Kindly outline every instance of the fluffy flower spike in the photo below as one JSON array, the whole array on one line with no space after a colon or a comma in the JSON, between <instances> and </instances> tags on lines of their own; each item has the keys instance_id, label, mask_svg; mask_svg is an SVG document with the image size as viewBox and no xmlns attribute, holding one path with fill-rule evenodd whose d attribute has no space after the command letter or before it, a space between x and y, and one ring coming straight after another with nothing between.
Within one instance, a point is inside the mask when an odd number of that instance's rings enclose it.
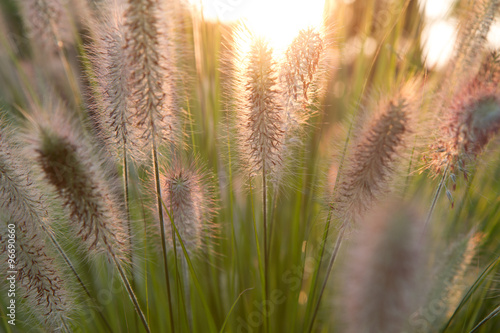
<instances>
[{"instance_id":1,"label":"fluffy flower spike","mask_svg":"<svg viewBox=\"0 0 500 333\"><path fill-rule=\"evenodd\" d=\"M187 164L182 162L181 158L176 158L164 172L161 177L163 192L162 196L167 208L170 213L179 232L186 249L190 252L195 252L204 246L203 241L205 238L215 236L216 228L212 221L215 213L215 199L213 187L210 184L209 174L197 165L201 163L196 159ZM168 227L170 225L170 217L165 213L164 219ZM172 240L172 236L170 233L170 244L173 248ZM176 245L180 248L180 242ZM165 230L170 231L171 227Z\"/></svg>"},{"instance_id":2,"label":"fluffy flower spike","mask_svg":"<svg viewBox=\"0 0 500 333\"><path fill-rule=\"evenodd\" d=\"M176 144L177 127L176 102L175 91L173 82L175 61L172 53L169 53L169 46L162 29L165 25L162 20L164 11L160 0L129 0L125 15L125 39L126 65L129 71L128 76L131 100L133 106L132 117L132 122L141 132L139 137L144 141L144 145L153 144L155 150L163 140Z\"/></svg>"},{"instance_id":3,"label":"fluffy flower spike","mask_svg":"<svg viewBox=\"0 0 500 333\"><path fill-rule=\"evenodd\" d=\"M69 13L64 4L65 1L57 0L21 0L24 22L27 27L29 36L37 46L52 54L56 54L59 47L58 43L72 43L72 36L73 32L70 24Z\"/></svg>"},{"instance_id":4,"label":"fluffy flower spike","mask_svg":"<svg viewBox=\"0 0 500 333\"><path fill-rule=\"evenodd\" d=\"M435 144L430 145L431 152L426 158L429 162L429 167L437 174L441 174L448 166L454 185L456 173L461 172L467 180L468 175L467 164L475 159L484 149L487 144L500 130L500 101L498 85L500 78L500 66L496 54L492 54L483 64L478 74L460 92L455 95L446 112L445 118L440 127L440 137Z\"/></svg>"},{"instance_id":5,"label":"fluffy flower spike","mask_svg":"<svg viewBox=\"0 0 500 333\"><path fill-rule=\"evenodd\" d=\"M24 293L27 303L34 315L44 319L51 329L56 330L59 326L63 318L67 318L70 306L70 298L66 290L64 280L54 259L51 255L45 244L41 227L42 222L46 226L48 215L46 208L42 205L43 197L30 178L28 170L24 167L20 156L14 154L16 146L12 142L5 130L0 129L0 217L2 229L6 231L8 225L14 225L16 244L16 259L15 268L9 268L17 271L16 278L20 286L25 289ZM0 253L6 253L10 248L9 235L3 231L0 235Z\"/></svg>"},{"instance_id":6,"label":"fluffy flower spike","mask_svg":"<svg viewBox=\"0 0 500 333\"><path fill-rule=\"evenodd\" d=\"M280 102L276 64L273 58L272 50L264 40L259 38L254 38L247 56L242 81L240 85L242 90L241 105L243 109L240 114L240 120L238 126L240 130L240 145L243 149L243 158L249 166L252 174L264 169L266 174L271 172L273 168L281 163L280 151L283 133L281 129L282 119L281 114L282 106Z\"/></svg>"},{"instance_id":7,"label":"fluffy flower spike","mask_svg":"<svg viewBox=\"0 0 500 333\"><path fill-rule=\"evenodd\" d=\"M410 132L411 109L414 102L411 90L412 84L406 84L391 98L380 102L378 106L378 112L373 116L371 121L363 128L351 151L344 173L341 177L341 182L334 201L336 212L345 227L359 219L386 190L396 167L398 158Z\"/></svg>"},{"instance_id":8,"label":"fluffy flower spike","mask_svg":"<svg viewBox=\"0 0 500 333\"><path fill-rule=\"evenodd\" d=\"M124 215L110 183L111 177L107 174L105 166L95 158L96 154L91 152L91 147L86 138L80 133L78 128L63 112L60 105L51 116L37 114L37 123L35 127L36 137L32 139L36 158L46 180L55 190L58 196L63 202L75 224L78 225L78 233L87 244L90 250L104 250L110 259L115 258L121 260L127 260L126 235L123 229Z\"/></svg>"}]
</instances>

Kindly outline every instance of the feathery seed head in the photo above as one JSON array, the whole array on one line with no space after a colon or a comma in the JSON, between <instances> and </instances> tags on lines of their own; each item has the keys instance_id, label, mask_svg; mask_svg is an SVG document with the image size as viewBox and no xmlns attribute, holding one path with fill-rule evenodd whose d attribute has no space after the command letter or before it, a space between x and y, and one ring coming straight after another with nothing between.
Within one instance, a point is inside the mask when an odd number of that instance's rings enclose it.
<instances>
[{"instance_id":1,"label":"feathery seed head","mask_svg":"<svg viewBox=\"0 0 500 333\"><path fill-rule=\"evenodd\" d=\"M283 184L289 167L293 165L296 149L302 144L306 125L313 112L311 106L316 102L320 85L319 78L324 58L325 45L319 33L312 29L300 30L298 35L292 42L286 51L280 65L279 76L280 94L282 107L281 112L281 129L283 134L281 141L280 156L281 164L276 167L272 180L276 184Z\"/></svg>"},{"instance_id":2,"label":"feathery seed head","mask_svg":"<svg viewBox=\"0 0 500 333\"><path fill-rule=\"evenodd\" d=\"M286 94L289 100L303 104L309 102L309 94L310 86L313 82L321 61L325 47L320 34L312 29L308 29L300 31L298 36L294 39L286 51L283 65L281 71L281 79L285 86Z\"/></svg>"},{"instance_id":3,"label":"feathery seed head","mask_svg":"<svg viewBox=\"0 0 500 333\"><path fill-rule=\"evenodd\" d=\"M471 7L465 9L468 16L458 33L459 35L455 58L453 60L450 67L452 71L449 75L452 86L457 82L459 83L468 83L462 79L464 78L468 79L477 70L480 63L480 58L483 49L486 44L488 33L500 6L500 1L496 0L479 0L466 4Z\"/></svg>"},{"instance_id":4,"label":"feathery seed head","mask_svg":"<svg viewBox=\"0 0 500 333\"><path fill-rule=\"evenodd\" d=\"M36 46L55 55L59 47L58 43L73 43L72 31L69 19L69 13L61 0L22 0L21 4L24 22L28 29L28 34Z\"/></svg>"},{"instance_id":5,"label":"feathery seed head","mask_svg":"<svg viewBox=\"0 0 500 333\"><path fill-rule=\"evenodd\" d=\"M134 126L130 126L131 110L129 75L125 50L125 28L122 21L123 10L120 6L116 5L105 10L107 14L99 21L92 24L96 27L94 43L89 47L91 59L97 79L99 96L98 115L99 127L110 147L118 155L122 154L123 149L133 152L135 157L139 151L135 148L137 132Z\"/></svg>"},{"instance_id":6,"label":"feathery seed head","mask_svg":"<svg viewBox=\"0 0 500 333\"><path fill-rule=\"evenodd\" d=\"M141 132L140 138L145 141L144 145L150 143L158 146L162 139L174 143L178 141L173 137L177 134L177 122L175 113L176 104L175 91L173 81L175 60L171 59L174 55L169 52L168 44L162 30L163 23L161 14L164 13L161 2L157 0L129 0L125 15L125 39L126 65L129 71L128 77L132 109L132 122Z\"/></svg>"},{"instance_id":7,"label":"feathery seed head","mask_svg":"<svg viewBox=\"0 0 500 333\"><path fill-rule=\"evenodd\" d=\"M211 221L215 213L215 200L213 188L209 184L208 174L198 166L199 162L195 159L190 164L186 165L177 157L161 176L162 187L164 192L162 196L169 212L181 236L183 242L186 248L190 252L194 252L203 246L202 240L207 237L214 236L215 226ZM169 216L165 214L164 219L168 226L171 222ZM170 233L170 243L172 247L172 236Z\"/></svg>"},{"instance_id":8,"label":"feathery seed head","mask_svg":"<svg viewBox=\"0 0 500 333\"><path fill-rule=\"evenodd\" d=\"M491 51L485 58L475 78L476 85L486 85L497 86L500 82L500 53L497 51Z\"/></svg>"},{"instance_id":9,"label":"feathery seed head","mask_svg":"<svg viewBox=\"0 0 500 333\"><path fill-rule=\"evenodd\" d=\"M419 273L422 267L421 236L420 219L413 209L404 204L394 202L378 208L373 213L367 214L364 222L355 238L346 260L346 279L343 302L345 309L346 332L362 333L366 332L381 333L401 332L410 315L416 310L418 304L420 291L418 287Z\"/></svg>"},{"instance_id":10,"label":"feathery seed head","mask_svg":"<svg viewBox=\"0 0 500 333\"><path fill-rule=\"evenodd\" d=\"M7 221L16 225L16 269L18 272L16 279L21 287L25 290L24 294L31 313L40 318L53 330L57 330L61 324L61 319L66 318L70 307L69 302L70 302L68 293L65 287L65 283L60 271L53 257L49 254L44 241L40 233L42 231L33 223L36 221L16 221L7 219ZM7 238L0 238L1 252L6 250L7 244ZM7 223L1 225L5 231Z\"/></svg>"},{"instance_id":11,"label":"feathery seed head","mask_svg":"<svg viewBox=\"0 0 500 333\"><path fill-rule=\"evenodd\" d=\"M0 128L0 207L8 213L15 220L23 224L33 220L36 221L46 216L47 213L45 208L42 204L42 194L33 186L27 170L21 162L19 157L12 153L14 145L10 139L6 129Z\"/></svg>"},{"instance_id":12,"label":"feathery seed head","mask_svg":"<svg viewBox=\"0 0 500 333\"><path fill-rule=\"evenodd\" d=\"M428 157L429 167L437 174L441 173L448 165L451 175L455 175L459 170L467 179L468 173L466 164L470 161L475 160L493 136L497 134L500 129L500 99L497 86L498 81L496 71L483 70L461 92L456 95L447 111L447 117L440 129L440 137L435 144L430 145L431 152Z\"/></svg>"},{"instance_id":13,"label":"feathery seed head","mask_svg":"<svg viewBox=\"0 0 500 333\"><path fill-rule=\"evenodd\" d=\"M429 287L425 294L425 304L413 315L421 316L425 310L439 303L440 305L429 319L429 327L436 327L441 326L446 323L457 308L464 295L465 290L464 286L469 284L467 272L476 265L471 265L474 259L477 255L481 246L483 236L482 232L461 237L451 244L447 244L446 248L442 250L432 268L433 273L429 282Z\"/></svg>"},{"instance_id":14,"label":"feathery seed head","mask_svg":"<svg viewBox=\"0 0 500 333\"><path fill-rule=\"evenodd\" d=\"M396 161L410 132L411 107L413 102L411 93L405 86L392 98L379 104L379 111L362 131L354 144L351 155L348 160L344 173L341 177L341 182L334 201L336 211L344 227L354 222L361 217L387 188L391 177L395 171Z\"/></svg>"},{"instance_id":15,"label":"feathery seed head","mask_svg":"<svg viewBox=\"0 0 500 333\"><path fill-rule=\"evenodd\" d=\"M448 293L447 311L446 315L447 319L451 317L462 299L464 291L462 286L466 283L466 274L472 263L474 258L478 255L479 249L484 237L483 233L479 232L469 237L467 241L464 251L458 255L458 262L455 262L456 266L453 271L454 275L451 279L452 283L448 285L444 288Z\"/></svg>"},{"instance_id":16,"label":"feathery seed head","mask_svg":"<svg viewBox=\"0 0 500 333\"><path fill-rule=\"evenodd\" d=\"M249 52L241 88L243 92L241 117L239 126L241 135L241 145L244 150L243 156L253 173L263 169L268 173L277 165L281 164L280 155L280 147L283 134L281 128L282 123L280 97L277 84L276 64L273 58L272 50L263 39L254 39Z\"/></svg>"},{"instance_id":17,"label":"feathery seed head","mask_svg":"<svg viewBox=\"0 0 500 333\"><path fill-rule=\"evenodd\" d=\"M123 227L123 214L111 188L105 167L94 158L95 154L90 153L91 148L86 139L79 131L77 127L68 120L60 109L48 119L37 114L36 135L33 141L36 158L42 170L45 179L56 191L74 222L79 224L79 234L87 243L90 250L104 250L110 258L126 260L126 237Z\"/></svg>"},{"instance_id":18,"label":"feathery seed head","mask_svg":"<svg viewBox=\"0 0 500 333\"><path fill-rule=\"evenodd\" d=\"M7 230L7 224L15 224L16 232L16 243L17 247L16 260L17 280L26 291L25 295L28 300L28 304L35 315L41 316L50 327L55 328L60 324L61 319L69 310L69 301L63 280L53 259L47 251L39 225L46 222L48 216L47 211L42 203L42 195L31 180L27 169L21 161L21 157L15 153L15 146L6 130L2 128L0 132L0 206L1 210L0 219L6 224L2 223L3 230ZM7 238L0 236L0 253L4 253L7 248Z\"/></svg>"}]
</instances>

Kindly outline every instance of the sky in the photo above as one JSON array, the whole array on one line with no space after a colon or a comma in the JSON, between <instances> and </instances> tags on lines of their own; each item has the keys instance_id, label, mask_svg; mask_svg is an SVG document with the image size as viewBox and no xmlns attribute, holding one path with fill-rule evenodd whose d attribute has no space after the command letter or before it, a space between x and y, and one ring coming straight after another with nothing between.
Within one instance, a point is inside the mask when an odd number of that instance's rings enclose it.
<instances>
[{"instance_id":1,"label":"sky","mask_svg":"<svg viewBox=\"0 0 500 333\"><path fill-rule=\"evenodd\" d=\"M278 51L283 51L301 29L321 26L324 6L324 0L193 0L189 0L193 3L202 6L205 19L218 19L225 22L243 20L252 31L267 38L272 46ZM423 57L428 67L442 68L452 56L456 37L456 21L449 15L451 7L455 0L419 0L420 7L425 16L426 24L422 37ZM488 36L488 41L492 47L500 47L500 23L497 19L494 23ZM348 3L354 0L336 0Z\"/></svg>"}]
</instances>

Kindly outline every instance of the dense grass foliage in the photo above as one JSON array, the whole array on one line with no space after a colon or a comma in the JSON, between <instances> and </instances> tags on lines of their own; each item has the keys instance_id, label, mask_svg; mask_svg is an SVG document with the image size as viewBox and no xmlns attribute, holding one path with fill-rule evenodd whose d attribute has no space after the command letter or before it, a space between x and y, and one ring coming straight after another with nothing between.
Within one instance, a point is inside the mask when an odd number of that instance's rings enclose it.
<instances>
[{"instance_id":1,"label":"dense grass foliage","mask_svg":"<svg viewBox=\"0 0 500 333\"><path fill-rule=\"evenodd\" d=\"M273 49L272 43L242 24L206 21L201 12L182 1L152 0L0 0L0 332L305 332L500 332L499 264L500 260L500 154L496 147L500 125L500 58L485 40L499 11L500 0L456 0L449 13L457 23L457 39L452 57L444 67L431 67L423 55L422 40L427 23L421 2L408 0L326 1L323 23L300 31L284 51ZM15 315L8 307L15 300Z\"/></svg>"}]
</instances>

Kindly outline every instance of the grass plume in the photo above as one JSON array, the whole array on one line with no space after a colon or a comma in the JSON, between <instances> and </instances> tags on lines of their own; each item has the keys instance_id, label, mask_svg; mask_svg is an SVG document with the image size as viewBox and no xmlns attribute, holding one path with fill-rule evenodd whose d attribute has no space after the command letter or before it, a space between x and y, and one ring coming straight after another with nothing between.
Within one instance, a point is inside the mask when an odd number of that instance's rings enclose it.
<instances>
[{"instance_id":1,"label":"grass plume","mask_svg":"<svg viewBox=\"0 0 500 333\"><path fill-rule=\"evenodd\" d=\"M282 123L280 98L278 84L277 64L273 58L272 50L264 39L254 38L248 52L243 75L240 83L241 95L238 129L240 133L240 146L242 150L242 158L249 169L250 175L261 171L267 176L275 167L281 163L280 152L282 136L281 123Z\"/></svg>"},{"instance_id":2,"label":"grass plume","mask_svg":"<svg viewBox=\"0 0 500 333\"><path fill-rule=\"evenodd\" d=\"M430 146L430 153L427 157L430 167L436 174L440 174L447 167L452 178L460 172L467 180L468 172L467 165L476 158L485 148L490 139L496 135L500 129L500 104L498 84L500 80L500 67L494 54L486 59L477 75L454 96L440 123L438 140ZM453 179L453 185L457 181Z\"/></svg>"},{"instance_id":3,"label":"grass plume","mask_svg":"<svg viewBox=\"0 0 500 333\"><path fill-rule=\"evenodd\" d=\"M412 92L406 85L392 97L379 102L376 112L370 121L365 125L353 146L345 169L345 174L341 176L341 180L334 202L334 206L344 229L359 219L387 189L397 165L398 158L411 130L411 117L413 99Z\"/></svg>"},{"instance_id":4,"label":"grass plume","mask_svg":"<svg viewBox=\"0 0 500 333\"><path fill-rule=\"evenodd\" d=\"M24 22L28 31L28 35L37 49L43 49L49 54L54 56L58 54L58 49L64 45L72 43L73 33L69 13L62 0L22 0L21 4Z\"/></svg>"},{"instance_id":5,"label":"grass plume","mask_svg":"<svg viewBox=\"0 0 500 333\"><path fill-rule=\"evenodd\" d=\"M25 290L27 303L32 312L47 325L55 330L60 328L61 322L68 321L71 305L69 294L66 290L64 278L54 258L46 246L40 226L48 220L47 208L43 205L44 199L41 193L34 184L26 168L22 166L20 157L10 152L15 146L4 128L0 133L0 201L2 228L7 229L7 225L15 225L15 242L11 244L8 240L10 236L3 232L0 236L1 254L11 253L11 245L15 243L16 254L15 267L8 270L17 271L16 279Z\"/></svg>"},{"instance_id":6,"label":"grass plume","mask_svg":"<svg viewBox=\"0 0 500 333\"><path fill-rule=\"evenodd\" d=\"M215 211L215 199L213 189L209 182L209 177L207 173L204 169L199 167L200 162L195 159L188 163L182 162L181 158L177 157L170 164L161 176L162 187L164 192L162 196L181 237L184 244L189 253L195 253L204 250L204 239L211 239L215 236L216 228L212 221ZM170 218L165 215L166 226L170 226ZM172 234L169 238L171 248L174 246ZM178 250L182 251L181 247L177 246Z\"/></svg>"},{"instance_id":7,"label":"grass plume","mask_svg":"<svg viewBox=\"0 0 500 333\"><path fill-rule=\"evenodd\" d=\"M105 172L105 167L96 160L87 141L75 124L64 115L63 111L59 109L47 119L39 119L35 128L36 136L32 138L34 153L46 180L55 190L70 214L71 218L77 226L78 234L87 245L89 250L96 251L104 251L110 259L116 258L123 262L127 261L126 235L123 229L123 213L120 205L116 200Z\"/></svg>"},{"instance_id":8,"label":"grass plume","mask_svg":"<svg viewBox=\"0 0 500 333\"><path fill-rule=\"evenodd\" d=\"M404 330L407 320L417 307L420 291L417 286L422 269L422 243L420 228L423 223L414 210L401 203L392 203L378 208L375 212L365 218L346 258L344 294L343 298L346 332L364 332L383 333L400 332Z\"/></svg>"}]
</instances>

